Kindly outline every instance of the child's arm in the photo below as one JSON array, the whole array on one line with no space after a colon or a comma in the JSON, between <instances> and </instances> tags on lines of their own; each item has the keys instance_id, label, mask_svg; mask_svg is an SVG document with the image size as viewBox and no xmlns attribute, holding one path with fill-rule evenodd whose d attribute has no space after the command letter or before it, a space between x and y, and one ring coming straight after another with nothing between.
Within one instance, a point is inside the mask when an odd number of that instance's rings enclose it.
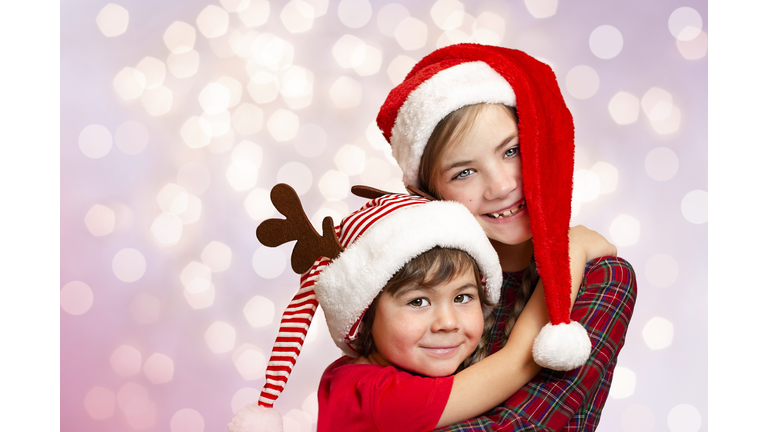
<instances>
[{"instance_id":1,"label":"child's arm","mask_svg":"<svg viewBox=\"0 0 768 432\"><path fill-rule=\"evenodd\" d=\"M572 279L571 305L573 305L583 277L586 263L596 258L604 256L616 256L617 250L615 246L607 241L602 235L581 225L570 227L569 234L569 248L570 268Z\"/></svg>"}]
</instances>

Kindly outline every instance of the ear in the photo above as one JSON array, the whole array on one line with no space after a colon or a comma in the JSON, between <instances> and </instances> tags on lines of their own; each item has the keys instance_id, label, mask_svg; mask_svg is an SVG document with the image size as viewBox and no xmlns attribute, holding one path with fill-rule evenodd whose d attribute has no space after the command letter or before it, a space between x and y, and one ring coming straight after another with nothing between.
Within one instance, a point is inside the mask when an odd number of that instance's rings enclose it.
<instances>
[{"instance_id":1,"label":"ear","mask_svg":"<svg viewBox=\"0 0 768 432\"><path fill-rule=\"evenodd\" d=\"M359 185L355 185L351 187L351 192L356 196L368 199L373 199L381 197L381 196L393 194L392 192L388 192L375 188L369 186Z\"/></svg>"}]
</instances>

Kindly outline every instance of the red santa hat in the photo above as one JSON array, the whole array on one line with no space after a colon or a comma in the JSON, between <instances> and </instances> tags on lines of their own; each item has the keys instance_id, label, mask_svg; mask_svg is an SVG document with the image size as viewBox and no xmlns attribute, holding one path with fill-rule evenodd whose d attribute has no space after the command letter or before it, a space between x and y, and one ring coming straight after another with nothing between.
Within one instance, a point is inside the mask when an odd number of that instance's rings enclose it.
<instances>
[{"instance_id":1,"label":"red santa hat","mask_svg":"<svg viewBox=\"0 0 768 432\"><path fill-rule=\"evenodd\" d=\"M336 345L348 356L358 357L353 345L364 313L389 280L409 261L435 247L458 249L467 252L477 263L485 293L492 302L498 303L502 281L502 273L497 254L474 217L462 204L448 201L433 201L413 195L387 194L371 200L361 208L343 219L338 227L324 226L324 238L336 234L341 251L334 257L320 256L302 276L300 289L283 314L279 332L267 367L266 382L258 401L238 411L229 426L229 432L255 432L265 430L281 430L281 417L272 407L284 388L297 359L318 304L323 308L330 333ZM269 220L260 225L257 235L264 245L274 246L285 241L298 240L292 256L292 265L316 254L303 247L317 236L305 241L300 235L284 235L296 226L286 226L286 220ZM289 220L307 216L285 208L273 188L272 199L276 206ZM492 308L484 308L484 316L488 316ZM311 227L305 219L302 226ZM301 270L301 266L294 265L294 270ZM305 256L297 258L297 252ZM272 429L264 429L268 423Z\"/></svg>"},{"instance_id":2,"label":"red santa hat","mask_svg":"<svg viewBox=\"0 0 768 432\"><path fill-rule=\"evenodd\" d=\"M571 275L569 269L568 238L573 182L574 158L574 128L572 116L563 99L554 73L550 67L520 51L501 47L472 44L457 44L438 49L418 62L402 82L390 92L378 115L377 122L385 137L391 143L393 154L402 169L404 185L418 188L419 166L428 140L438 122L450 113L465 106L481 103L503 104L517 109L524 193L528 209L537 267L544 284L545 298L550 321L535 340L533 358L541 366L557 370L569 370L583 365L591 350L591 343L585 329L578 323L570 320Z\"/></svg>"}]
</instances>

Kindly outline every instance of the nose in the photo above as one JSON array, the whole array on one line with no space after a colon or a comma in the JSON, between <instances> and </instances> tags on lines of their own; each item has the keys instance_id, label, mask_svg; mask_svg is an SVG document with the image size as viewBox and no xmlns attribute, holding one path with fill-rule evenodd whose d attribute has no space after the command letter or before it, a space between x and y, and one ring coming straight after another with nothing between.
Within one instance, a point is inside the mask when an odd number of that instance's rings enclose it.
<instances>
[{"instance_id":1,"label":"nose","mask_svg":"<svg viewBox=\"0 0 768 432\"><path fill-rule=\"evenodd\" d=\"M506 196L518 187L518 180L513 172L501 166L493 169L487 170L487 181L484 193L484 198L490 200L507 197Z\"/></svg>"},{"instance_id":2,"label":"nose","mask_svg":"<svg viewBox=\"0 0 768 432\"><path fill-rule=\"evenodd\" d=\"M433 332L451 332L459 329L459 321L457 313L453 305L442 305L434 309L434 314L431 328Z\"/></svg>"}]
</instances>

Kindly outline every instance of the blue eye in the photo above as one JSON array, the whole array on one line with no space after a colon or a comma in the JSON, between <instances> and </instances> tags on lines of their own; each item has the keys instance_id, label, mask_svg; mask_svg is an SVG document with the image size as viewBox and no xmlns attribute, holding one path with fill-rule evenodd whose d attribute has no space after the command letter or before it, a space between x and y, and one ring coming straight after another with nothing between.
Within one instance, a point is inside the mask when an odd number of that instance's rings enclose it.
<instances>
[{"instance_id":1,"label":"blue eye","mask_svg":"<svg viewBox=\"0 0 768 432\"><path fill-rule=\"evenodd\" d=\"M520 152L519 145L515 145L507 150L504 155L505 158L513 157L519 155Z\"/></svg>"},{"instance_id":2,"label":"blue eye","mask_svg":"<svg viewBox=\"0 0 768 432\"><path fill-rule=\"evenodd\" d=\"M465 169L453 177L453 179L459 179L468 177L468 176L474 172L474 170L472 169Z\"/></svg>"}]
</instances>

